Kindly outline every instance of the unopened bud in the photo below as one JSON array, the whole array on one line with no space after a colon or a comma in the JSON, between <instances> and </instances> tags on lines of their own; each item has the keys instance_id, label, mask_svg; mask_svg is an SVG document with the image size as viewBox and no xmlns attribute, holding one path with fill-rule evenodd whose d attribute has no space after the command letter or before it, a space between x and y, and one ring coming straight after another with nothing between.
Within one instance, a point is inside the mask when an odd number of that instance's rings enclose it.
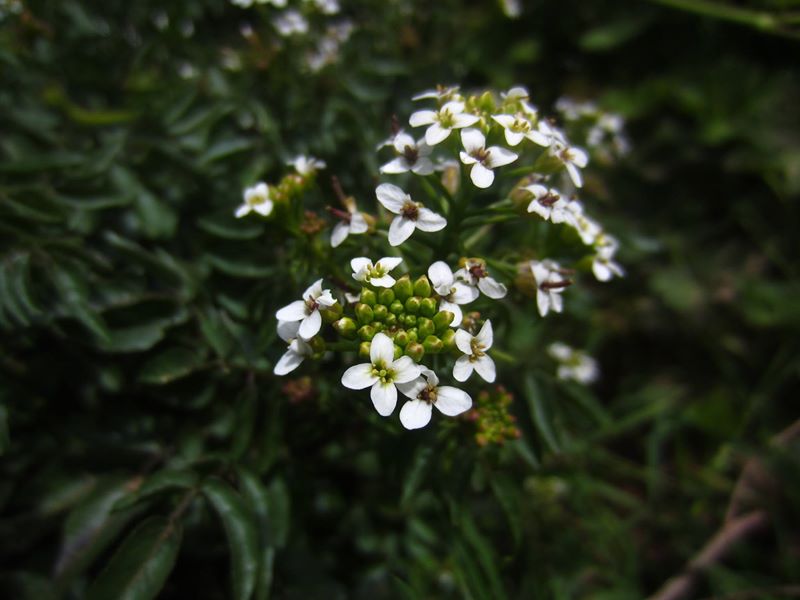
<instances>
[{"instance_id":1,"label":"unopened bud","mask_svg":"<svg viewBox=\"0 0 800 600\"><path fill-rule=\"evenodd\" d=\"M390 306L395 299L395 294L393 290L387 288L381 290L378 294L378 302L388 307Z\"/></svg>"},{"instance_id":2,"label":"unopened bud","mask_svg":"<svg viewBox=\"0 0 800 600\"><path fill-rule=\"evenodd\" d=\"M371 307L375 305L377 301L377 297L376 293L372 290L368 288L362 288L360 298L360 302L367 305Z\"/></svg>"},{"instance_id":3,"label":"unopened bud","mask_svg":"<svg viewBox=\"0 0 800 600\"><path fill-rule=\"evenodd\" d=\"M404 302L413 295L413 285L408 275L404 275L398 279L393 287L396 299Z\"/></svg>"},{"instance_id":4,"label":"unopened bud","mask_svg":"<svg viewBox=\"0 0 800 600\"><path fill-rule=\"evenodd\" d=\"M414 315L418 313L420 308L421 300L418 296L412 296L406 300L404 306L406 312Z\"/></svg>"},{"instance_id":5,"label":"unopened bud","mask_svg":"<svg viewBox=\"0 0 800 600\"><path fill-rule=\"evenodd\" d=\"M344 317L332 323L334 328L342 337L349 339L355 339L356 337L357 326L354 320L349 317Z\"/></svg>"},{"instance_id":6,"label":"unopened bud","mask_svg":"<svg viewBox=\"0 0 800 600\"><path fill-rule=\"evenodd\" d=\"M405 314L404 324L408 327L416 327L417 325L417 317L414 315Z\"/></svg>"},{"instance_id":7,"label":"unopened bud","mask_svg":"<svg viewBox=\"0 0 800 600\"><path fill-rule=\"evenodd\" d=\"M358 329L358 336L364 341L371 341L375 335L376 331L374 327L370 325L365 325Z\"/></svg>"},{"instance_id":8,"label":"unopened bud","mask_svg":"<svg viewBox=\"0 0 800 600\"><path fill-rule=\"evenodd\" d=\"M397 315L404 313L404 307L403 303L399 300L394 300L389 307L390 313Z\"/></svg>"},{"instance_id":9,"label":"unopened bud","mask_svg":"<svg viewBox=\"0 0 800 600\"><path fill-rule=\"evenodd\" d=\"M427 298L431 296L432 288L430 282L426 275L422 275L415 281L414 286L414 294L423 298Z\"/></svg>"},{"instance_id":10,"label":"unopened bud","mask_svg":"<svg viewBox=\"0 0 800 600\"><path fill-rule=\"evenodd\" d=\"M404 330L400 329L395 334L394 340L395 344L403 348L407 345L409 341L409 337L408 333Z\"/></svg>"},{"instance_id":11,"label":"unopened bud","mask_svg":"<svg viewBox=\"0 0 800 600\"><path fill-rule=\"evenodd\" d=\"M400 358L403 354L404 353L404 349L395 344L393 347L393 356L394 360L396 360Z\"/></svg>"},{"instance_id":12,"label":"unopened bud","mask_svg":"<svg viewBox=\"0 0 800 600\"><path fill-rule=\"evenodd\" d=\"M455 329L449 329L440 335L441 338L446 351L452 351L456 349L455 338Z\"/></svg>"},{"instance_id":13,"label":"unopened bud","mask_svg":"<svg viewBox=\"0 0 800 600\"><path fill-rule=\"evenodd\" d=\"M428 335L424 340L423 345L424 349L427 354L436 354L440 353L444 349L444 345L441 339L434 335Z\"/></svg>"},{"instance_id":14,"label":"unopened bud","mask_svg":"<svg viewBox=\"0 0 800 600\"><path fill-rule=\"evenodd\" d=\"M359 346L359 351L358 353L360 358L366 359L370 359L370 353L371 343L368 341L363 341Z\"/></svg>"},{"instance_id":15,"label":"unopened bud","mask_svg":"<svg viewBox=\"0 0 800 600\"><path fill-rule=\"evenodd\" d=\"M451 326L454 316L453 312L447 311L440 311L433 317L433 321L436 333L440 335Z\"/></svg>"},{"instance_id":16,"label":"unopened bud","mask_svg":"<svg viewBox=\"0 0 800 600\"><path fill-rule=\"evenodd\" d=\"M355 314L358 321L360 325L366 325L373 322L374 316L373 309L369 305L362 303L358 303L355 307Z\"/></svg>"},{"instance_id":17,"label":"unopened bud","mask_svg":"<svg viewBox=\"0 0 800 600\"><path fill-rule=\"evenodd\" d=\"M425 354L425 350L422 344L415 342L411 342L407 344L404 350L405 354L410 357L416 362L419 362Z\"/></svg>"},{"instance_id":18,"label":"unopened bud","mask_svg":"<svg viewBox=\"0 0 800 600\"><path fill-rule=\"evenodd\" d=\"M423 298L420 304L420 314L426 317L431 318L436 314L437 310L437 301L433 298Z\"/></svg>"},{"instance_id":19,"label":"unopened bud","mask_svg":"<svg viewBox=\"0 0 800 600\"><path fill-rule=\"evenodd\" d=\"M409 343L417 342L418 340L418 333L416 328L412 328L407 330L408 340Z\"/></svg>"},{"instance_id":20,"label":"unopened bud","mask_svg":"<svg viewBox=\"0 0 800 600\"><path fill-rule=\"evenodd\" d=\"M329 307L324 308L320 308L320 313L322 318L325 323L331 324L343 315L343 307L337 300L334 304Z\"/></svg>"},{"instance_id":21,"label":"unopened bud","mask_svg":"<svg viewBox=\"0 0 800 600\"><path fill-rule=\"evenodd\" d=\"M417 320L417 326L420 339L424 339L429 336L435 334L435 328L434 324L432 320L424 317L419 317Z\"/></svg>"},{"instance_id":22,"label":"unopened bud","mask_svg":"<svg viewBox=\"0 0 800 600\"><path fill-rule=\"evenodd\" d=\"M389 312L387 307L381 304L377 304L372 308L373 316L374 320L384 322L386 319Z\"/></svg>"},{"instance_id":23,"label":"unopened bud","mask_svg":"<svg viewBox=\"0 0 800 600\"><path fill-rule=\"evenodd\" d=\"M307 342L312 350L315 356L321 356L325 352L326 348L325 340L320 336L316 336Z\"/></svg>"},{"instance_id":24,"label":"unopened bud","mask_svg":"<svg viewBox=\"0 0 800 600\"><path fill-rule=\"evenodd\" d=\"M398 318L395 314L391 313L388 313L385 318L384 321L386 327L392 327L396 326L398 322Z\"/></svg>"}]
</instances>

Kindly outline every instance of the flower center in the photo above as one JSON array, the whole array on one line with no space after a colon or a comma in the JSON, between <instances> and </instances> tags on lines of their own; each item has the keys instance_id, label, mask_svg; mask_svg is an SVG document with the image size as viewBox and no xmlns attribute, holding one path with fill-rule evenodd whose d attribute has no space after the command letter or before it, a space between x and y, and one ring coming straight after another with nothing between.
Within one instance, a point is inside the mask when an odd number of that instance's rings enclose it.
<instances>
[{"instance_id":1,"label":"flower center","mask_svg":"<svg viewBox=\"0 0 800 600\"><path fill-rule=\"evenodd\" d=\"M372 375L378 378L380 382L384 384L393 382L395 374L394 370L386 367L385 363L381 361L374 363L373 362Z\"/></svg>"},{"instance_id":2,"label":"flower center","mask_svg":"<svg viewBox=\"0 0 800 600\"><path fill-rule=\"evenodd\" d=\"M367 274L366 278L368 282L372 278L378 278L383 277L386 273L385 268L379 263L376 265L370 265L367 270Z\"/></svg>"},{"instance_id":3,"label":"flower center","mask_svg":"<svg viewBox=\"0 0 800 600\"><path fill-rule=\"evenodd\" d=\"M517 117L511 126L512 131L520 133L527 133L532 129L530 124L527 120Z\"/></svg>"},{"instance_id":4,"label":"flower center","mask_svg":"<svg viewBox=\"0 0 800 600\"><path fill-rule=\"evenodd\" d=\"M420 401L421 400L430 404L434 404L437 399L437 388L429 385L421 391L417 397Z\"/></svg>"},{"instance_id":5,"label":"flower center","mask_svg":"<svg viewBox=\"0 0 800 600\"><path fill-rule=\"evenodd\" d=\"M250 197L249 202L250 205L259 205L265 203L267 199L265 196L258 194L260 195L255 195Z\"/></svg>"},{"instance_id":6,"label":"flower center","mask_svg":"<svg viewBox=\"0 0 800 600\"><path fill-rule=\"evenodd\" d=\"M570 148L566 148L561 151L559 155L562 161L567 162L572 162L574 159L574 154L572 153Z\"/></svg>"},{"instance_id":7,"label":"flower center","mask_svg":"<svg viewBox=\"0 0 800 600\"><path fill-rule=\"evenodd\" d=\"M406 145L403 152L403 156L409 164L415 164L419 157L419 151L417 147L413 147L408 145Z\"/></svg>"},{"instance_id":8,"label":"flower center","mask_svg":"<svg viewBox=\"0 0 800 600\"><path fill-rule=\"evenodd\" d=\"M314 311L318 309L319 305L315 299L311 296L309 296L305 301L306 307L309 314Z\"/></svg>"},{"instance_id":9,"label":"flower center","mask_svg":"<svg viewBox=\"0 0 800 600\"><path fill-rule=\"evenodd\" d=\"M483 278L488 276L488 273L483 265L476 264L469 267L468 271L474 278L479 279Z\"/></svg>"},{"instance_id":10,"label":"flower center","mask_svg":"<svg viewBox=\"0 0 800 600\"><path fill-rule=\"evenodd\" d=\"M471 362L474 362L481 357L485 355L484 348L483 344L478 341L477 338L473 338L470 344L472 352L471 356L469 358Z\"/></svg>"},{"instance_id":11,"label":"flower center","mask_svg":"<svg viewBox=\"0 0 800 600\"><path fill-rule=\"evenodd\" d=\"M401 210L402 216L410 220L415 221L417 220L419 213L419 205L411 201L406 201L403 206Z\"/></svg>"},{"instance_id":12,"label":"flower center","mask_svg":"<svg viewBox=\"0 0 800 600\"><path fill-rule=\"evenodd\" d=\"M474 150L471 154L477 161L481 163L485 163L489 159L490 155L490 151L485 148L479 148Z\"/></svg>"},{"instance_id":13,"label":"flower center","mask_svg":"<svg viewBox=\"0 0 800 600\"><path fill-rule=\"evenodd\" d=\"M559 195L548 190L542 197L538 199L538 202L544 206L549 207L553 205L560 199Z\"/></svg>"},{"instance_id":14,"label":"flower center","mask_svg":"<svg viewBox=\"0 0 800 600\"><path fill-rule=\"evenodd\" d=\"M438 115L438 119L440 126L446 129L451 129L453 126L455 121L453 113L447 108L439 111Z\"/></svg>"}]
</instances>

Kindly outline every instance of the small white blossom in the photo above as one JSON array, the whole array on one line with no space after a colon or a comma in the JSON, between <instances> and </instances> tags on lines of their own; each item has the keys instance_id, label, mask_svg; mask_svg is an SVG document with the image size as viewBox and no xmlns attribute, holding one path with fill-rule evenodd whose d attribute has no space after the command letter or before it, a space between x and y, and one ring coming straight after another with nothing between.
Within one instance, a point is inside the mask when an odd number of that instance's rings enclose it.
<instances>
[{"instance_id":1,"label":"small white blossom","mask_svg":"<svg viewBox=\"0 0 800 600\"><path fill-rule=\"evenodd\" d=\"M520 86L516 86L500 94L504 104L507 107L511 107L521 112L531 120L538 120L538 111L536 107L529 103L530 96L527 89Z\"/></svg>"},{"instance_id":2,"label":"small white blossom","mask_svg":"<svg viewBox=\"0 0 800 600\"><path fill-rule=\"evenodd\" d=\"M365 233L368 229L368 224L362 213L358 211L354 201L350 198L346 198L345 206L347 211L328 209L341 220L334 225L331 236L331 246L335 248L339 246L351 233L352 235Z\"/></svg>"},{"instance_id":3,"label":"small white blossom","mask_svg":"<svg viewBox=\"0 0 800 600\"><path fill-rule=\"evenodd\" d=\"M380 168L380 173L391 174L398 174L410 171L418 175L424 176L433 173L434 167L429 157L432 151L431 147L422 139L417 142L409 135L401 132L393 137L392 144L398 156Z\"/></svg>"},{"instance_id":4,"label":"small white blossom","mask_svg":"<svg viewBox=\"0 0 800 600\"><path fill-rule=\"evenodd\" d=\"M562 380L572 380L582 384L588 384L596 381L599 375L599 369L596 360L585 353L574 349L563 343L559 342L555 342L548 347L548 352L559 364L557 371L557 377Z\"/></svg>"},{"instance_id":5,"label":"small white blossom","mask_svg":"<svg viewBox=\"0 0 800 600\"><path fill-rule=\"evenodd\" d=\"M240 218L247 215L251 212L255 212L263 216L268 216L272 211L274 206L273 201L270 196L270 191L269 186L265 183L261 182L253 186L248 188L244 191L243 196L244 202L237 209L235 213L236 218Z\"/></svg>"},{"instance_id":6,"label":"small white blossom","mask_svg":"<svg viewBox=\"0 0 800 600\"><path fill-rule=\"evenodd\" d=\"M491 347L493 343L493 332L491 323L488 319L475 337L463 329L456 330L455 340L456 346L464 354L456 360L453 371L453 377L460 382L466 381L471 375L474 369L488 384L494 382L496 375L496 369L494 361L486 353Z\"/></svg>"},{"instance_id":7,"label":"small white blossom","mask_svg":"<svg viewBox=\"0 0 800 600\"><path fill-rule=\"evenodd\" d=\"M428 268L428 277L434 290L441 298L439 305L439 310L452 312L454 316L449 326L458 327L462 323L463 313L459 305L467 304L475 300L479 295L478 288L468 285L462 281L457 280L450 268L444 261L437 261Z\"/></svg>"},{"instance_id":8,"label":"small white blossom","mask_svg":"<svg viewBox=\"0 0 800 600\"><path fill-rule=\"evenodd\" d=\"M491 118L503 127L506 141L510 146L516 146L526 138L540 146L547 147L551 144L552 138L538 129L529 118L520 113L514 115L508 114L503 114L493 115Z\"/></svg>"},{"instance_id":9,"label":"small white blossom","mask_svg":"<svg viewBox=\"0 0 800 600\"><path fill-rule=\"evenodd\" d=\"M412 127L429 125L425 135L426 144L433 146L445 140L453 130L470 126L478 122L480 118L476 115L464 113L465 105L462 101L449 101L437 111L431 110L421 110L411 114L409 122Z\"/></svg>"},{"instance_id":10,"label":"small white blossom","mask_svg":"<svg viewBox=\"0 0 800 600\"><path fill-rule=\"evenodd\" d=\"M565 288L571 285L571 281L565 278L561 267L555 262L551 260L531 261L530 266L537 288L537 305L541 316L545 317L550 310L559 313L563 311L563 298L561 294Z\"/></svg>"},{"instance_id":11,"label":"small white blossom","mask_svg":"<svg viewBox=\"0 0 800 600\"><path fill-rule=\"evenodd\" d=\"M421 428L428 424L431 418L433 405L446 416L456 416L470 409L472 405L472 398L465 392L452 386L439 386L439 379L433 371L423 368L419 377L411 382L397 384L397 388L406 396L411 399L404 404L399 415L402 425L409 430Z\"/></svg>"},{"instance_id":12,"label":"small white blossom","mask_svg":"<svg viewBox=\"0 0 800 600\"><path fill-rule=\"evenodd\" d=\"M485 137L479 129L469 128L461 132L462 143L466 151L460 151L460 160L466 165L472 165L470 177L474 185L479 188L489 188L494 180L494 173L492 169L509 164L517 160L518 155L505 148L498 146L485 147Z\"/></svg>"},{"instance_id":13,"label":"small white blossom","mask_svg":"<svg viewBox=\"0 0 800 600\"><path fill-rule=\"evenodd\" d=\"M462 100L462 97L459 92L459 86L437 86L437 88L433 90L428 90L416 95L412 97L412 101L417 101L425 99L435 99L441 102L446 102L454 100Z\"/></svg>"},{"instance_id":14,"label":"small white blossom","mask_svg":"<svg viewBox=\"0 0 800 600\"><path fill-rule=\"evenodd\" d=\"M316 173L318 170L326 168L326 163L323 161L310 156L300 155L287 162L287 165L292 166L300 176L307 176Z\"/></svg>"},{"instance_id":15,"label":"small white blossom","mask_svg":"<svg viewBox=\"0 0 800 600\"><path fill-rule=\"evenodd\" d=\"M592 267L593 272L598 281L605 282L610 280L615 276L620 277L624 277L624 272L621 266L613 260L618 246L617 240L608 234L603 233L598 236L594 246L596 254L593 258Z\"/></svg>"},{"instance_id":16,"label":"small white blossom","mask_svg":"<svg viewBox=\"0 0 800 600\"><path fill-rule=\"evenodd\" d=\"M390 245L397 246L410 237L416 228L426 232L434 232L442 230L447 224L446 218L424 207L421 203L413 201L409 195L396 185L385 183L376 187L376 196L380 203L390 212L397 215L393 220L389 229L388 238Z\"/></svg>"},{"instance_id":17,"label":"small white blossom","mask_svg":"<svg viewBox=\"0 0 800 600\"><path fill-rule=\"evenodd\" d=\"M371 387L371 397L374 407L381 416L387 416L391 414L396 406L397 396L396 384L408 383L419 377L421 369L409 356L402 356L394 361L394 345L391 339L383 333L378 333L373 337L370 347L370 362L356 365L346 370L341 379L342 384L349 389L359 390Z\"/></svg>"},{"instance_id":18,"label":"small white blossom","mask_svg":"<svg viewBox=\"0 0 800 600\"><path fill-rule=\"evenodd\" d=\"M278 335L289 344L288 349L276 364L273 371L275 375L285 375L297 368L307 356L313 355L313 351L310 345L304 340L298 334L301 323L298 321L279 321L277 328Z\"/></svg>"},{"instance_id":19,"label":"small white blossom","mask_svg":"<svg viewBox=\"0 0 800 600\"><path fill-rule=\"evenodd\" d=\"M602 229L600 225L585 214L583 204L577 200L572 200L567 203L565 209L569 214L567 222L573 226L581 238L582 242L587 245L593 245L602 232Z\"/></svg>"},{"instance_id":20,"label":"small white blossom","mask_svg":"<svg viewBox=\"0 0 800 600\"><path fill-rule=\"evenodd\" d=\"M281 36L288 37L296 34L301 35L307 33L309 28L308 22L302 14L296 10L287 10L279 15L273 20L273 24Z\"/></svg>"},{"instance_id":21,"label":"small white blossom","mask_svg":"<svg viewBox=\"0 0 800 600\"><path fill-rule=\"evenodd\" d=\"M455 272L455 278L478 290L488 297L494 299L502 299L507 293L507 287L490 276L483 261L471 259L466 259L465 266Z\"/></svg>"},{"instance_id":22,"label":"small white blossom","mask_svg":"<svg viewBox=\"0 0 800 600\"><path fill-rule=\"evenodd\" d=\"M522 188L534 195L526 210L530 213L535 213L544 219L556 223L571 222L572 214L566 209L567 202L556 188L549 188L540 184L534 184Z\"/></svg>"},{"instance_id":23,"label":"small white blossom","mask_svg":"<svg viewBox=\"0 0 800 600\"><path fill-rule=\"evenodd\" d=\"M548 150L550 154L562 163L574 185L579 188L583 185L582 175L580 169L584 168L588 163L588 156L585 151L577 147L570 146L563 133L555 128L551 128L552 142Z\"/></svg>"},{"instance_id":24,"label":"small white blossom","mask_svg":"<svg viewBox=\"0 0 800 600\"><path fill-rule=\"evenodd\" d=\"M277 311L276 318L280 321L301 321L298 332L301 338L308 340L318 333L322 324L322 317L318 309L331 307L336 301L332 296L330 290L322 288L322 279L319 279L306 289L302 296L302 300L295 301Z\"/></svg>"},{"instance_id":25,"label":"small white blossom","mask_svg":"<svg viewBox=\"0 0 800 600\"><path fill-rule=\"evenodd\" d=\"M389 273L402 262L402 258L398 257L386 257L382 258L373 264L371 260L365 257L359 257L351 260L351 267L353 271L353 278L358 281L370 284L376 287L382 287L389 288L393 286L396 280Z\"/></svg>"}]
</instances>

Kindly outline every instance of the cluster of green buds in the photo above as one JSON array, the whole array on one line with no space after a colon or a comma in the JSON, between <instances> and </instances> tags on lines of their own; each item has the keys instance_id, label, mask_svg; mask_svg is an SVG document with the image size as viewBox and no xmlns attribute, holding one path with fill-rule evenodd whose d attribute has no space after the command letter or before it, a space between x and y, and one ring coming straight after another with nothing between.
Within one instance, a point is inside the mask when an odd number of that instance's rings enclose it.
<instances>
[{"instance_id":1,"label":"cluster of green buds","mask_svg":"<svg viewBox=\"0 0 800 600\"><path fill-rule=\"evenodd\" d=\"M516 417L509 413L509 408L513 400L513 395L502 386L498 386L491 390L481 390L472 409L466 414L466 418L476 423L475 441L478 445L483 447L492 444L502 444L507 440L518 439L521 434L516 424Z\"/></svg>"}]
</instances>

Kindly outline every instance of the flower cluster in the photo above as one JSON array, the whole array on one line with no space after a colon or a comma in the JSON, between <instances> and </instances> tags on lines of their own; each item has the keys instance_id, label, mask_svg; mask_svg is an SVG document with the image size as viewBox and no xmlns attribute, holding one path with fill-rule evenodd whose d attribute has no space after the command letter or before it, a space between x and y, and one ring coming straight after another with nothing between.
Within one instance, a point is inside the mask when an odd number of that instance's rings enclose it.
<instances>
[{"instance_id":1,"label":"flower cluster","mask_svg":"<svg viewBox=\"0 0 800 600\"><path fill-rule=\"evenodd\" d=\"M245 189L243 193L243 203L235 210L235 217L240 218L252 213L267 217L271 215L277 203L284 203L302 194L314 179L317 171L326 167L323 161L300 155L286 163L294 168L295 172L285 176L275 185L259 182Z\"/></svg>"},{"instance_id":2,"label":"flower cluster","mask_svg":"<svg viewBox=\"0 0 800 600\"><path fill-rule=\"evenodd\" d=\"M474 407L465 415L467 419L474 422L476 427L475 439L478 446L486 446L490 444L501 444L508 440L518 439L521 434L516 424L516 418L508 412L514 396L502 386L498 386L491 390L482 390L477 396Z\"/></svg>"}]
</instances>

